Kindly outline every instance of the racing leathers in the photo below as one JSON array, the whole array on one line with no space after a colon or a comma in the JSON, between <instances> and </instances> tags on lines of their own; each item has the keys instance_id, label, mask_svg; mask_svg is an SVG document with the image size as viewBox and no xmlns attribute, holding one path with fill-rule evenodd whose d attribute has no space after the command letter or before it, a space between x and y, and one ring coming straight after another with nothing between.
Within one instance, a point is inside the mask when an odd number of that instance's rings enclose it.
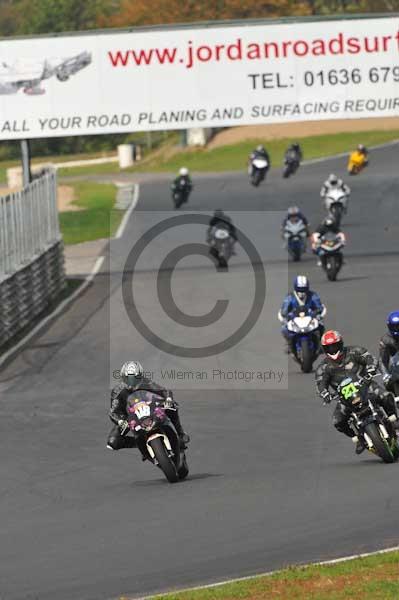
<instances>
[{"instance_id":1,"label":"racing leathers","mask_svg":"<svg viewBox=\"0 0 399 600\"><path fill-rule=\"evenodd\" d=\"M192 181L189 175L178 175L174 180L171 187L172 193L174 192L181 187L184 187L188 194L192 191L193 185Z\"/></svg>"},{"instance_id":2,"label":"racing leathers","mask_svg":"<svg viewBox=\"0 0 399 600\"><path fill-rule=\"evenodd\" d=\"M359 375L370 379L377 374L377 360L366 348L359 346L349 346L344 347L341 359L334 361L326 356L317 369L315 375L318 393L325 403L329 403L334 397L341 382L349 376ZM333 423L336 429L347 436L352 438L355 434L348 422L350 415L350 411L338 400L336 407L333 414ZM388 393L373 380L369 388L369 393L373 395L376 402L382 406L388 415L396 414L395 404L392 395Z\"/></svg>"},{"instance_id":3,"label":"racing leathers","mask_svg":"<svg viewBox=\"0 0 399 600\"><path fill-rule=\"evenodd\" d=\"M118 450L124 448L132 448L136 447L136 442L135 438L127 435L130 430L126 427L127 416L127 399L134 391L143 390L155 393L163 398L165 402L164 407L167 415L172 422L179 436L183 442L188 441L188 437L185 433L182 427L178 411L178 403L174 401L172 392L164 388L147 378L143 378L137 387L129 388L123 384L119 384L112 389L111 394L111 405L109 413L109 417L114 424L109 434L107 442L107 447L114 450Z\"/></svg>"},{"instance_id":4,"label":"racing leathers","mask_svg":"<svg viewBox=\"0 0 399 600\"><path fill-rule=\"evenodd\" d=\"M331 190L336 189L338 189L348 196L350 195L350 190L349 186L344 183L342 179L337 179L337 183L333 184L327 179L323 184L321 190L320 195L323 199Z\"/></svg>"},{"instance_id":5,"label":"racing leathers","mask_svg":"<svg viewBox=\"0 0 399 600\"><path fill-rule=\"evenodd\" d=\"M248 170L249 174L251 174L253 169L252 164L255 159L259 158L267 161L267 165L266 170L267 171L270 169L271 163L269 154L266 149L260 150L256 149L250 154L248 162Z\"/></svg>"},{"instance_id":6,"label":"racing leathers","mask_svg":"<svg viewBox=\"0 0 399 600\"><path fill-rule=\"evenodd\" d=\"M381 370L383 376L383 380L386 387L388 391L393 392L390 380L389 365L390 360L399 350L399 339L393 336L388 333L383 336L380 341L379 348L379 366Z\"/></svg>"},{"instance_id":7,"label":"racing leathers","mask_svg":"<svg viewBox=\"0 0 399 600\"><path fill-rule=\"evenodd\" d=\"M207 232L207 242L210 243L211 241L211 232L214 227L218 227L226 229L229 233L234 242L237 241L237 234L236 229L231 219L228 215L223 214L223 216L213 216L210 220Z\"/></svg>"},{"instance_id":8,"label":"racing leathers","mask_svg":"<svg viewBox=\"0 0 399 600\"><path fill-rule=\"evenodd\" d=\"M281 308L278 314L278 318L283 325L281 332L287 343L288 350L293 352L293 345L292 347L293 338L287 327L287 322L291 320L295 317L295 313L300 310L319 319L319 335L322 336L325 328L322 320L326 313L326 307L321 301L320 296L315 292L310 289L304 301L300 301L296 295L295 291L287 295L284 300Z\"/></svg>"}]
</instances>

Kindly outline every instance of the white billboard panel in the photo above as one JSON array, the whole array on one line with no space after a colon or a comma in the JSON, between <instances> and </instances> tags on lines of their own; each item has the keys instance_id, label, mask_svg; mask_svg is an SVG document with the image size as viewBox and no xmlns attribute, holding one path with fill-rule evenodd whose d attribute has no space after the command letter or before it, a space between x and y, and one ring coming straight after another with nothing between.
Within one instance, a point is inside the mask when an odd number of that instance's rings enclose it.
<instances>
[{"instance_id":1,"label":"white billboard panel","mask_svg":"<svg viewBox=\"0 0 399 600\"><path fill-rule=\"evenodd\" d=\"M0 139L16 139L73 135L119 133L146 130L210 127L339 118L358 118L399 115L399 17L242 25L88 34L0 41Z\"/></svg>"}]
</instances>

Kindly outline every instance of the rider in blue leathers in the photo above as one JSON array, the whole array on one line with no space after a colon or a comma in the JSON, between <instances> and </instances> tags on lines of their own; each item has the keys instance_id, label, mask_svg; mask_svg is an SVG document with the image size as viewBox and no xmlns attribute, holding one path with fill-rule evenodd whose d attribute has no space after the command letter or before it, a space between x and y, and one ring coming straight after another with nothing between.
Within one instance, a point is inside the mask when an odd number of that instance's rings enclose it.
<instances>
[{"instance_id":1,"label":"rider in blue leathers","mask_svg":"<svg viewBox=\"0 0 399 600\"><path fill-rule=\"evenodd\" d=\"M292 337L287 328L287 322L293 318L297 309L302 309L307 315L311 315L319 319L319 333L321 338L324 332L324 326L322 320L327 311L318 294L310 289L309 281L307 277L299 274L294 280L294 290L286 296L278 315L279 320L283 324L282 329L282 334L287 343L286 351L289 353L293 350L292 345Z\"/></svg>"}]
</instances>

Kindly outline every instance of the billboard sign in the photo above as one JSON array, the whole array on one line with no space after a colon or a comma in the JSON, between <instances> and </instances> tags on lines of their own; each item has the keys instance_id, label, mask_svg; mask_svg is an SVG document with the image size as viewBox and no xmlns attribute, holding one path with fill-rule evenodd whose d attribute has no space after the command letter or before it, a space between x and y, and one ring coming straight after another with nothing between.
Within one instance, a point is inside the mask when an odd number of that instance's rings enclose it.
<instances>
[{"instance_id":1,"label":"billboard sign","mask_svg":"<svg viewBox=\"0 0 399 600\"><path fill-rule=\"evenodd\" d=\"M399 115L399 16L377 18L279 23L256 23L168 29L99 32L66 36L0 40L0 139L13 139L115 133L196 127L210 127L341 118L361 118Z\"/></svg>"}]
</instances>

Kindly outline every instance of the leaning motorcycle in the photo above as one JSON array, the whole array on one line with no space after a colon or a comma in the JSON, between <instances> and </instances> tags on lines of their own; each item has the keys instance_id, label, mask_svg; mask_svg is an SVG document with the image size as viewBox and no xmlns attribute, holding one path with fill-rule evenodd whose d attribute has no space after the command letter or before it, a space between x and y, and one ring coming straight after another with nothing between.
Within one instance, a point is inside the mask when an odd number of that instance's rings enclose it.
<instances>
[{"instance_id":1,"label":"leaning motorcycle","mask_svg":"<svg viewBox=\"0 0 399 600\"><path fill-rule=\"evenodd\" d=\"M283 178L287 178L291 175L292 175L298 170L300 163L296 154L292 153L285 155L284 162L283 172L282 174Z\"/></svg>"},{"instance_id":2,"label":"leaning motorcycle","mask_svg":"<svg viewBox=\"0 0 399 600\"><path fill-rule=\"evenodd\" d=\"M363 154L359 154L358 152L353 152L349 157L347 168L349 175L354 175L358 174L367 166L368 162L366 158Z\"/></svg>"},{"instance_id":3,"label":"leaning motorcycle","mask_svg":"<svg viewBox=\"0 0 399 600\"><path fill-rule=\"evenodd\" d=\"M251 163L250 172L250 180L253 186L257 187L265 179L269 166L268 162L266 158L257 157L252 159Z\"/></svg>"},{"instance_id":4,"label":"leaning motorcycle","mask_svg":"<svg viewBox=\"0 0 399 600\"><path fill-rule=\"evenodd\" d=\"M399 351L390 359L389 366L389 373L391 378L390 382L395 398L399 398Z\"/></svg>"},{"instance_id":5,"label":"leaning motorcycle","mask_svg":"<svg viewBox=\"0 0 399 600\"><path fill-rule=\"evenodd\" d=\"M219 268L224 269L228 269L228 262L232 254L233 250L233 241L231 237L229 232L225 228L219 227L214 227L211 232L210 237L210 252L213 257L218 261Z\"/></svg>"},{"instance_id":6,"label":"leaning motorcycle","mask_svg":"<svg viewBox=\"0 0 399 600\"><path fill-rule=\"evenodd\" d=\"M343 233L335 234L331 232L327 232L318 242L318 246L317 253L322 263L322 267L326 273L329 281L335 281L343 263L343 255L342 250L345 244L345 237Z\"/></svg>"},{"instance_id":7,"label":"leaning motorcycle","mask_svg":"<svg viewBox=\"0 0 399 600\"><path fill-rule=\"evenodd\" d=\"M190 190L186 182L183 180L181 180L172 191L172 198L176 209L180 208L182 204L186 203L188 201Z\"/></svg>"},{"instance_id":8,"label":"leaning motorcycle","mask_svg":"<svg viewBox=\"0 0 399 600\"><path fill-rule=\"evenodd\" d=\"M291 346L293 350L293 355L295 359L300 365L303 372L308 373L312 371L313 364L320 352L320 336L319 329L320 323L317 317L307 313L301 309L297 309L290 320L288 320L286 326L291 339Z\"/></svg>"},{"instance_id":9,"label":"leaning motorcycle","mask_svg":"<svg viewBox=\"0 0 399 600\"><path fill-rule=\"evenodd\" d=\"M138 447L144 460L148 460L161 469L169 482L174 483L187 477L189 472L184 449L181 445L179 437L173 424L167 415L164 405L164 399L156 394L146 390L137 390L130 395L127 400L128 422L130 430L134 433Z\"/></svg>"},{"instance_id":10,"label":"leaning motorcycle","mask_svg":"<svg viewBox=\"0 0 399 600\"><path fill-rule=\"evenodd\" d=\"M388 416L384 408L377 403L370 391L370 382L357 375L346 377L338 387L338 400L351 412L348 422L354 433L352 439L355 444L361 439L368 450L378 456L386 463L393 463L399 458L399 448L396 433L393 424L396 420L395 414Z\"/></svg>"},{"instance_id":11,"label":"leaning motorcycle","mask_svg":"<svg viewBox=\"0 0 399 600\"><path fill-rule=\"evenodd\" d=\"M294 262L300 261L302 255L306 249L306 245L307 231L303 221L299 219L296 223L292 223L289 219L284 227L283 235L287 245L287 249Z\"/></svg>"},{"instance_id":12,"label":"leaning motorcycle","mask_svg":"<svg viewBox=\"0 0 399 600\"><path fill-rule=\"evenodd\" d=\"M340 226L343 214L346 213L348 199L346 194L342 190L335 188L330 190L327 194L325 198L325 206L327 210L330 217L334 220L334 224L339 228Z\"/></svg>"}]
</instances>

